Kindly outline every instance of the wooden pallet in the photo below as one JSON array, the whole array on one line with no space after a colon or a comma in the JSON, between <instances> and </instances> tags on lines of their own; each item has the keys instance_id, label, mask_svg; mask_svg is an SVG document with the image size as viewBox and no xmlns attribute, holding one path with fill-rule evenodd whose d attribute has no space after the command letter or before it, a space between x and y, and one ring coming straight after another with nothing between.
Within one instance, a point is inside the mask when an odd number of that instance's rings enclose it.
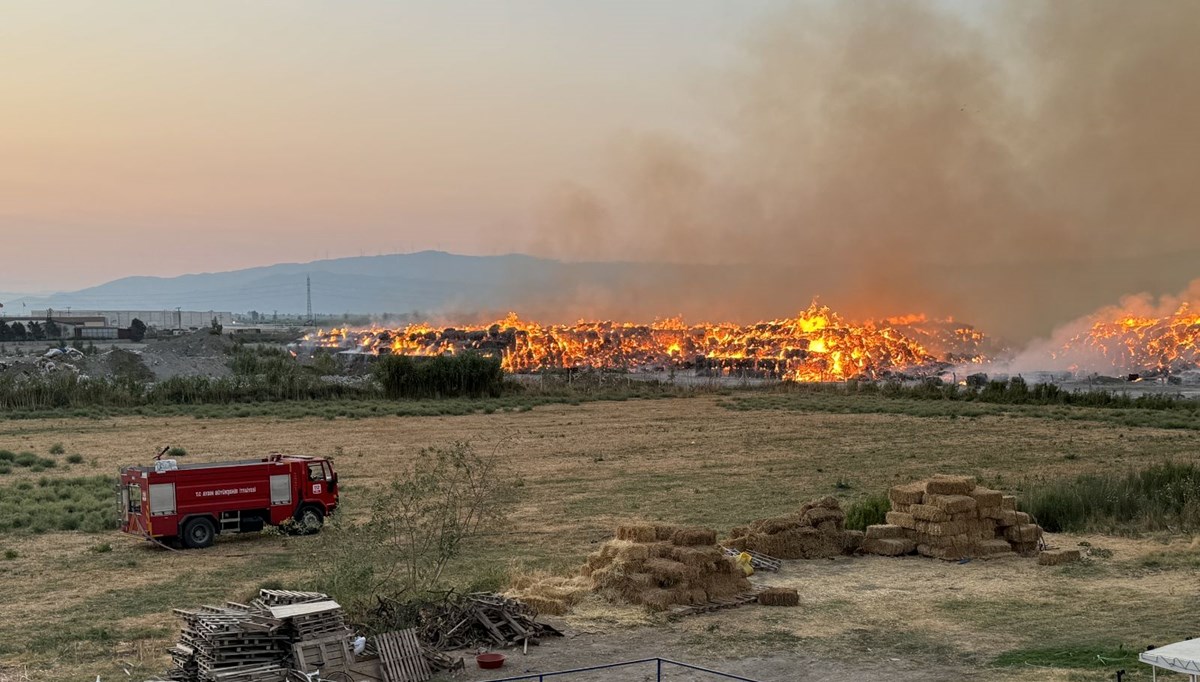
<instances>
[{"instance_id":1,"label":"wooden pallet","mask_svg":"<svg viewBox=\"0 0 1200 682\"><path fill-rule=\"evenodd\" d=\"M667 613L668 618L673 619L736 607L755 602L761 588L726 599L712 600L703 604L683 605L672 608Z\"/></svg>"},{"instance_id":2,"label":"wooden pallet","mask_svg":"<svg viewBox=\"0 0 1200 682\"><path fill-rule=\"evenodd\" d=\"M751 550L744 551L751 556L751 566L757 571L762 571L775 572L779 571L782 565L782 560ZM732 557L738 557L742 552L733 548L722 547L726 555Z\"/></svg>"},{"instance_id":3,"label":"wooden pallet","mask_svg":"<svg viewBox=\"0 0 1200 682\"><path fill-rule=\"evenodd\" d=\"M414 628L375 636L375 642L378 649L384 682L424 682L432 677L428 662L423 654Z\"/></svg>"},{"instance_id":4,"label":"wooden pallet","mask_svg":"<svg viewBox=\"0 0 1200 682\"><path fill-rule=\"evenodd\" d=\"M314 672L318 670L324 672L347 671L355 660L349 638L345 636L339 635L320 639L297 642L292 645L292 667L303 672Z\"/></svg>"}]
</instances>

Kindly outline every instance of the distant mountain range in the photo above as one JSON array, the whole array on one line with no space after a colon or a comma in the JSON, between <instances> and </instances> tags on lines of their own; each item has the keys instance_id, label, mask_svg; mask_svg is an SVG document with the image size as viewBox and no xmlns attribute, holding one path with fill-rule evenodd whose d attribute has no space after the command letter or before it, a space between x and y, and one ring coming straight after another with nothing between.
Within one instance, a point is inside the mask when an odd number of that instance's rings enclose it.
<instances>
[{"instance_id":1,"label":"distant mountain range","mask_svg":"<svg viewBox=\"0 0 1200 682\"><path fill-rule=\"evenodd\" d=\"M565 302L603 302L605 308L632 289L652 289L693 276L713 277L713 267L632 263L569 263L524 255L468 256L425 250L417 253L345 258L265 266L226 272L191 274L174 277L131 276L82 290L41 296L0 298L9 315L25 306L27 310L50 308L149 310L170 309L303 313L306 307L306 278L311 278L313 309L318 314L404 312L443 313L545 310Z\"/></svg>"}]
</instances>

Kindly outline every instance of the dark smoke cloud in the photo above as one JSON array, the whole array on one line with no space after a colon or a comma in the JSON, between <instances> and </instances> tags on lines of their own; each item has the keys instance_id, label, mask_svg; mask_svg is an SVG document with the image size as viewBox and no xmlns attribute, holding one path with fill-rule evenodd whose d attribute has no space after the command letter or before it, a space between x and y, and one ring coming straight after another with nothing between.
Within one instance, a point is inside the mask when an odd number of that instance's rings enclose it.
<instances>
[{"instance_id":1,"label":"dark smoke cloud","mask_svg":"<svg viewBox=\"0 0 1200 682\"><path fill-rule=\"evenodd\" d=\"M648 134L618 141L600 182L565 185L548 198L534 250L574 260L625 260L742 266L718 270L686 266L608 295L588 294L588 313L648 316L680 313L739 320L792 314L814 296L856 318L917 311L958 317L1016 342L1047 333L1056 325L1139 290L1160 294L1179 290L1200 273L1200 190L1200 49L1196 49L1195 27L1200 25L1200 3L1061 0L1036 3L983 3L956 10L932 3L859 1L851 3L804 3L771 18L747 38L743 61L724 78L699 116L719 116L720 130L708 140ZM569 306L579 282L562 282L550 303Z\"/></svg>"}]
</instances>

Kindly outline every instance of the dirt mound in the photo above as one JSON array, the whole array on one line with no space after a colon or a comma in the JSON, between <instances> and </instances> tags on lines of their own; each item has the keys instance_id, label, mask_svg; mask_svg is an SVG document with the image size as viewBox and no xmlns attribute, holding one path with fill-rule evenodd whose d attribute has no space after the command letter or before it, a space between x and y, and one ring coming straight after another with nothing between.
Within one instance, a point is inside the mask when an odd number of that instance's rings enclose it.
<instances>
[{"instance_id":1,"label":"dirt mound","mask_svg":"<svg viewBox=\"0 0 1200 682\"><path fill-rule=\"evenodd\" d=\"M224 377L232 375L232 371L229 366L230 354L235 344L232 340L220 335L213 334L206 330L201 330L190 334L151 341L142 352L142 360L154 375L155 379L162 380L183 375L200 375L214 377Z\"/></svg>"},{"instance_id":2,"label":"dirt mound","mask_svg":"<svg viewBox=\"0 0 1200 682\"><path fill-rule=\"evenodd\" d=\"M606 542L599 551L590 555L581 573L592 581L593 589L611 600L646 606L655 610L664 610L676 605L701 604L711 600L731 597L748 591L751 585L743 573L714 541L715 533L708 529L693 528L688 529L659 525L623 526L617 530L618 539Z\"/></svg>"},{"instance_id":3,"label":"dirt mound","mask_svg":"<svg viewBox=\"0 0 1200 682\"><path fill-rule=\"evenodd\" d=\"M805 559L828 558L853 552L861 542L861 534L844 529L845 515L835 497L827 496L805 503L796 514L756 520L748 526L733 528L726 546L741 550L751 550L782 559Z\"/></svg>"}]
</instances>

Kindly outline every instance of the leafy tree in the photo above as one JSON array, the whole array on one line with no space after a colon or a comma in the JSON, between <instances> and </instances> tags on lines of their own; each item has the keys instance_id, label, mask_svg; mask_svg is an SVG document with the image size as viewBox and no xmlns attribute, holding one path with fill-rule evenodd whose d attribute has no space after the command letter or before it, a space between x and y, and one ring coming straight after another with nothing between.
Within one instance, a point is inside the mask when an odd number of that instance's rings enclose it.
<instances>
[{"instance_id":1,"label":"leafy tree","mask_svg":"<svg viewBox=\"0 0 1200 682\"><path fill-rule=\"evenodd\" d=\"M45 338L50 339L56 339L61 338L62 331L58 325L49 316L43 326Z\"/></svg>"},{"instance_id":2,"label":"leafy tree","mask_svg":"<svg viewBox=\"0 0 1200 682\"><path fill-rule=\"evenodd\" d=\"M17 321L10 326L12 339L16 341L23 341L27 339L28 334L25 326L21 322Z\"/></svg>"},{"instance_id":3,"label":"leafy tree","mask_svg":"<svg viewBox=\"0 0 1200 682\"><path fill-rule=\"evenodd\" d=\"M147 328L144 322L138 318L134 318L131 322L129 329L130 340L134 342L141 342L145 337Z\"/></svg>"},{"instance_id":4,"label":"leafy tree","mask_svg":"<svg viewBox=\"0 0 1200 682\"><path fill-rule=\"evenodd\" d=\"M0 321L0 341L9 341L13 340L13 333L7 323Z\"/></svg>"},{"instance_id":5,"label":"leafy tree","mask_svg":"<svg viewBox=\"0 0 1200 682\"><path fill-rule=\"evenodd\" d=\"M223 329L222 325L219 322L218 318L214 316L211 321L210 334L216 335L220 335L222 333Z\"/></svg>"}]
</instances>

